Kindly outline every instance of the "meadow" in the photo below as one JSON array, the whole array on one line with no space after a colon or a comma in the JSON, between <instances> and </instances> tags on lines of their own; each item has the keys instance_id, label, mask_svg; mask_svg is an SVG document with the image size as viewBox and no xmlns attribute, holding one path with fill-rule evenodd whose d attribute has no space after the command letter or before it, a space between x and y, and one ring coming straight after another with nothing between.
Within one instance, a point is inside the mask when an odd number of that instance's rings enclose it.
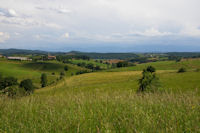
<instances>
[{"instance_id":1,"label":"meadow","mask_svg":"<svg viewBox=\"0 0 200 133\"><path fill-rule=\"evenodd\" d=\"M28 133L39 132L43 133L48 132L104 132L143 132L147 133L164 132L200 132L200 89L200 72L196 70L200 67L200 60L188 60L190 61L173 62L171 61L142 64L132 67L112 69L108 71L103 71L73 76L67 76L62 80L48 87L36 90L33 95L20 98L11 99L5 96L0 96L0 132L30 132ZM156 73L160 80L161 86L157 92L151 93L137 93L138 85L138 79L141 78L141 70L148 65L154 65L157 69ZM181 73L177 73L178 69L183 66L187 68L187 72ZM37 66L33 69L37 71L35 72L39 72L43 69ZM27 64L25 69L23 65L23 70L28 70L31 69ZM49 67L46 71L52 72Z\"/></svg>"}]
</instances>

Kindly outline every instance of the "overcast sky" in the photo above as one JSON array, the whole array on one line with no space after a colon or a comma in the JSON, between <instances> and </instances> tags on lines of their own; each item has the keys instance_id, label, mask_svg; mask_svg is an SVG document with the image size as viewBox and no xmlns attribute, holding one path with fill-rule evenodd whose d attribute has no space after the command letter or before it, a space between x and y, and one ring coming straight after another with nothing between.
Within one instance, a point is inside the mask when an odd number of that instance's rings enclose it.
<instances>
[{"instance_id":1,"label":"overcast sky","mask_svg":"<svg viewBox=\"0 0 200 133\"><path fill-rule=\"evenodd\" d=\"M0 0L0 48L13 48L36 49L56 51L68 51L73 50L107 52L123 52L146 51L200 51L200 0Z\"/></svg>"}]
</instances>

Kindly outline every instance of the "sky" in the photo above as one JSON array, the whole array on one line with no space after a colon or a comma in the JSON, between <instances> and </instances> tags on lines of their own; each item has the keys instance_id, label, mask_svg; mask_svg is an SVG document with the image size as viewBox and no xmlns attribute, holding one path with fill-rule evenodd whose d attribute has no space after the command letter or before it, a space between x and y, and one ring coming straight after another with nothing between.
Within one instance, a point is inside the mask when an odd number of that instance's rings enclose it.
<instances>
[{"instance_id":1,"label":"sky","mask_svg":"<svg viewBox=\"0 0 200 133\"><path fill-rule=\"evenodd\" d=\"M200 0L0 0L0 49L12 48L45 50L50 51L70 51L72 50L90 52L145 52L194 51L200 51L200 7L199 9Z\"/></svg>"}]
</instances>

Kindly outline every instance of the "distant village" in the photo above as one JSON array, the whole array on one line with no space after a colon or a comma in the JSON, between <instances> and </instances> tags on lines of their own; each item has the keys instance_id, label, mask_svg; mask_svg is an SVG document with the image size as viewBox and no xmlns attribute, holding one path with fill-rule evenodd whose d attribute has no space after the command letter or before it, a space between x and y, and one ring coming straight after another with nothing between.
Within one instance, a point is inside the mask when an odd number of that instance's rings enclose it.
<instances>
[{"instance_id":1,"label":"distant village","mask_svg":"<svg viewBox=\"0 0 200 133\"><path fill-rule=\"evenodd\" d=\"M33 60L28 57L24 57L14 56L4 56L0 54L0 58L5 58L9 60L13 60L26 61L31 61ZM56 60L56 56L52 56L48 54L47 59L50 60Z\"/></svg>"}]
</instances>

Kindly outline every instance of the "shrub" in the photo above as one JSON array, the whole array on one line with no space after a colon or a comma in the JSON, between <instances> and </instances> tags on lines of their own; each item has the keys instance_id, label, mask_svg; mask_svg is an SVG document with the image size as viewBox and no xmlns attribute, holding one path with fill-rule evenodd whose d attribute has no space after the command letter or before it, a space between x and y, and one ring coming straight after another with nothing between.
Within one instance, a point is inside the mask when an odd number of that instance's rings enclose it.
<instances>
[{"instance_id":1,"label":"shrub","mask_svg":"<svg viewBox=\"0 0 200 133\"><path fill-rule=\"evenodd\" d=\"M44 72L41 76L41 87L46 87L47 85L48 79L47 81L47 76Z\"/></svg>"},{"instance_id":2,"label":"shrub","mask_svg":"<svg viewBox=\"0 0 200 133\"><path fill-rule=\"evenodd\" d=\"M65 66L64 69L66 71L68 71L68 66Z\"/></svg>"},{"instance_id":3,"label":"shrub","mask_svg":"<svg viewBox=\"0 0 200 133\"><path fill-rule=\"evenodd\" d=\"M22 81L21 80L20 87L24 88L24 90L28 93L26 94L30 94L33 93L35 88L33 84L31 79L26 79Z\"/></svg>"},{"instance_id":4,"label":"shrub","mask_svg":"<svg viewBox=\"0 0 200 133\"><path fill-rule=\"evenodd\" d=\"M60 73L60 79L61 79L65 76L65 72L63 71L61 72Z\"/></svg>"},{"instance_id":5,"label":"shrub","mask_svg":"<svg viewBox=\"0 0 200 133\"><path fill-rule=\"evenodd\" d=\"M55 72L52 72L52 75L55 75Z\"/></svg>"},{"instance_id":6,"label":"shrub","mask_svg":"<svg viewBox=\"0 0 200 133\"><path fill-rule=\"evenodd\" d=\"M27 94L24 88L19 87L18 85L13 85L15 86L10 86L6 88L5 89L3 92L3 93L12 98L24 96Z\"/></svg>"},{"instance_id":7,"label":"shrub","mask_svg":"<svg viewBox=\"0 0 200 133\"><path fill-rule=\"evenodd\" d=\"M181 73L186 72L186 69L184 68L180 68L178 71L178 73Z\"/></svg>"}]
</instances>

